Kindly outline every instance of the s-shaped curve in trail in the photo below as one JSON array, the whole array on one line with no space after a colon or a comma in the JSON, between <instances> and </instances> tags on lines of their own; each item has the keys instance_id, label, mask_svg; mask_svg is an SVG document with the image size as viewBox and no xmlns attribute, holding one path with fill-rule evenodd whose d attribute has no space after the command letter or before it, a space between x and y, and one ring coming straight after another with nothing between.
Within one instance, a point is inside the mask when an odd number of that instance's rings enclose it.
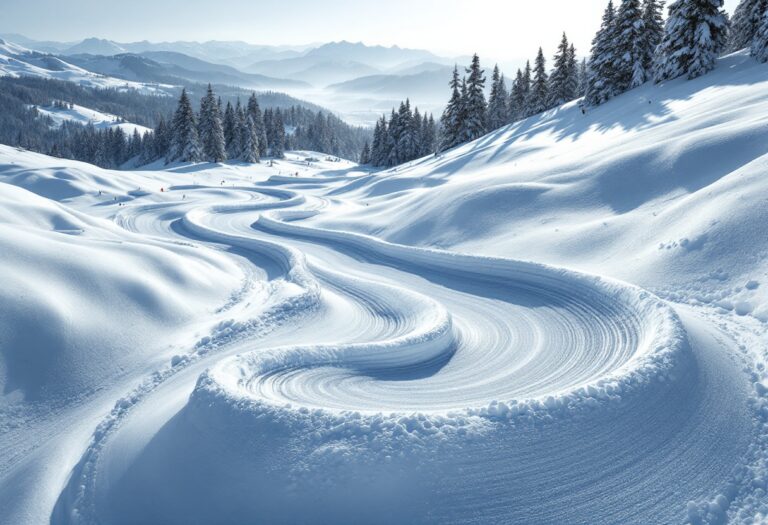
<instances>
[{"instance_id":1,"label":"s-shaped curve in trail","mask_svg":"<svg viewBox=\"0 0 768 525\"><path fill-rule=\"evenodd\" d=\"M273 187L224 190L178 207L133 207L123 225L152 234L209 243L264 267L276 290L289 289L311 303L307 314L260 338L235 340L221 352L174 375L127 414L76 469L54 513L54 523L673 523L687 520L687 503L729 493L728 482L745 454L753 432L743 377L710 328L679 316L653 294L621 282L533 263L408 247L357 234L303 226L302 219L333 207L332 202ZM207 192L206 188L186 188L187 195Z\"/></svg>"}]
</instances>

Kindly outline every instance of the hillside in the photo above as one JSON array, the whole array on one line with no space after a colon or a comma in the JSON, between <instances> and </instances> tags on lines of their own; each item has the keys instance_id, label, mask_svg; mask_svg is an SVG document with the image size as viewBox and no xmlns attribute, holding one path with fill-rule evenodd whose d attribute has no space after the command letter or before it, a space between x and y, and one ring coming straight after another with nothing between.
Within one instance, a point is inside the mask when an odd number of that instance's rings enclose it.
<instances>
[{"instance_id":1,"label":"hillside","mask_svg":"<svg viewBox=\"0 0 768 525\"><path fill-rule=\"evenodd\" d=\"M367 208L317 220L320 224L373 234L395 242L531 259L613 275L663 292L665 286L688 284L691 301L697 299L696 287L717 283L722 293L739 288L743 291L728 298L732 303L755 294L763 298L753 306L768 321L768 295L743 289L752 278L765 278L766 205L766 173L768 146L768 87L765 65L757 64L743 52L724 58L715 72L695 81L676 80L659 86L648 84L582 115L576 102L525 120L435 158L427 158L337 190L335 194L366 201ZM408 217L409 221L391 221L392 209Z\"/></svg>"},{"instance_id":2,"label":"hillside","mask_svg":"<svg viewBox=\"0 0 768 525\"><path fill-rule=\"evenodd\" d=\"M178 164L115 172L0 145L0 268L12 278L1 291L0 343L0 521L11 523L244 523L257 518L270 523L755 523L766 517L768 350L768 69L741 52L720 59L716 71L695 80L643 85L583 114L575 102L522 121L455 149L385 171L373 171L313 152L294 152L269 164Z\"/></svg>"},{"instance_id":3,"label":"hillside","mask_svg":"<svg viewBox=\"0 0 768 525\"><path fill-rule=\"evenodd\" d=\"M52 55L32 51L16 44L0 39L0 76L9 76L15 78L29 76L73 82L83 87L100 88L112 88L120 90L133 90L147 94L166 95L174 87L170 85L136 82L95 73L72 64Z\"/></svg>"}]
</instances>

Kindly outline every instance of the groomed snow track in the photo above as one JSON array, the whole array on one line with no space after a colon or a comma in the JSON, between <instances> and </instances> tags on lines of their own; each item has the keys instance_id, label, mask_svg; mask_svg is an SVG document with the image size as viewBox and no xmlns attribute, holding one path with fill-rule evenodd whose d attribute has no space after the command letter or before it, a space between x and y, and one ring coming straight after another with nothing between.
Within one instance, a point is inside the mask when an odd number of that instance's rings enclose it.
<instances>
[{"instance_id":1,"label":"groomed snow track","mask_svg":"<svg viewBox=\"0 0 768 525\"><path fill-rule=\"evenodd\" d=\"M273 187L181 188L191 198L178 204L131 206L118 215L117 223L142 233L217 246L248 262L266 282L273 308L259 313L262 326L273 322L275 311L282 312L272 331L233 331L211 352L177 363L127 406L119 404L94 438L57 503L52 523L672 523L698 519L688 504L724 493L721 514L734 494L727 491L730 476L744 455L752 429L742 388L717 386L742 380L738 366L711 346L712 336L703 327L686 325L668 305L644 290L613 280L532 263L408 247L363 235L308 227L301 221L334 206L332 201L277 188ZM174 409L148 401L176 388L183 393ZM259 325L256 319L234 319L241 325Z\"/></svg>"}]
</instances>

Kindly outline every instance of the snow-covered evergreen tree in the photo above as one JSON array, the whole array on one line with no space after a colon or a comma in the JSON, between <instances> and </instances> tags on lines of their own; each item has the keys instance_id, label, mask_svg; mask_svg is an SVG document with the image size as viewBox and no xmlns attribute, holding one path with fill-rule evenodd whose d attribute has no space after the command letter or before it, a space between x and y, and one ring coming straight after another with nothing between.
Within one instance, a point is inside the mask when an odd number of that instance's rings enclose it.
<instances>
[{"instance_id":1,"label":"snow-covered evergreen tree","mask_svg":"<svg viewBox=\"0 0 768 525\"><path fill-rule=\"evenodd\" d=\"M578 66L577 81L577 96L580 97L586 96L585 95L588 83L588 70L587 63L586 59L582 59Z\"/></svg>"},{"instance_id":2,"label":"snow-covered evergreen tree","mask_svg":"<svg viewBox=\"0 0 768 525\"><path fill-rule=\"evenodd\" d=\"M644 53L641 46L644 32L644 23L640 4L640 0L622 0L615 19L615 34L614 45L616 60L614 67L615 76L612 83L615 94L622 93L645 82L646 74L643 64Z\"/></svg>"},{"instance_id":3,"label":"snow-covered evergreen tree","mask_svg":"<svg viewBox=\"0 0 768 525\"><path fill-rule=\"evenodd\" d=\"M238 98L235 106L234 113L234 135L229 154L231 159L243 159L246 145L247 136L246 121L246 114Z\"/></svg>"},{"instance_id":4,"label":"snow-covered evergreen tree","mask_svg":"<svg viewBox=\"0 0 768 525\"><path fill-rule=\"evenodd\" d=\"M284 158L285 144L285 127L282 112L278 107L274 112L272 118L272 141L270 145L270 150L273 157L280 159Z\"/></svg>"},{"instance_id":5,"label":"snow-covered evergreen tree","mask_svg":"<svg viewBox=\"0 0 768 525\"><path fill-rule=\"evenodd\" d=\"M415 158L417 151L414 120L410 105L410 101L406 98L406 102L401 102L398 112L398 118L396 122L395 139L396 137L397 163L402 163Z\"/></svg>"},{"instance_id":6,"label":"snow-covered evergreen tree","mask_svg":"<svg viewBox=\"0 0 768 525\"><path fill-rule=\"evenodd\" d=\"M509 95L507 91L504 78L499 69L497 64L493 71L491 89L488 105L488 114L487 121L489 130L495 130L507 124L510 120L508 107L509 99Z\"/></svg>"},{"instance_id":7,"label":"snow-covered evergreen tree","mask_svg":"<svg viewBox=\"0 0 768 525\"><path fill-rule=\"evenodd\" d=\"M168 161L195 162L199 162L202 158L202 153L197 128L196 118L190 101L185 89L183 88L172 124L172 141Z\"/></svg>"},{"instance_id":8,"label":"snow-covered evergreen tree","mask_svg":"<svg viewBox=\"0 0 768 525\"><path fill-rule=\"evenodd\" d=\"M247 112L254 121L259 142L260 155L262 156L266 155L269 147L264 119L255 93L252 93L247 104Z\"/></svg>"},{"instance_id":9,"label":"snow-covered evergreen tree","mask_svg":"<svg viewBox=\"0 0 768 525\"><path fill-rule=\"evenodd\" d=\"M228 155L231 159L233 157L231 149L236 133L236 122L234 109L231 103L228 101L225 108L223 122L223 128L225 143Z\"/></svg>"},{"instance_id":10,"label":"snow-covered evergreen tree","mask_svg":"<svg viewBox=\"0 0 768 525\"><path fill-rule=\"evenodd\" d=\"M366 140L364 144L363 148L360 154L359 163L362 165L371 164L371 151L369 142Z\"/></svg>"},{"instance_id":11,"label":"snow-covered evergreen tree","mask_svg":"<svg viewBox=\"0 0 768 525\"><path fill-rule=\"evenodd\" d=\"M527 75L518 69L512 88L510 95L510 100L509 104L510 110L510 121L516 121L524 118L528 115L527 106L527 102L530 91L530 63L526 63L526 69Z\"/></svg>"},{"instance_id":12,"label":"snow-covered evergreen tree","mask_svg":"<svg viewBox=\"0 0 768 525\"><path fill-rule=\"evenodd\" d=\"M424 113L422 124L421 152L421 156L433 154L436 150L437 146L438 129L434 118L431 113L428 118Z\"/></svg>"},{"instance_id":13,"label":"snow-covered evergreen tree","mask_svg":"<svg viewBox=\"0 0 768 525\"><path fill-rule=\"evenodd\" d=\"M549 86L548 75L546 71L546 60L544 56L542 48L540 47L534 63L533 76L528 104L531 116L540 113L548 109L549 97Z\"/></svg>"},{"instance_id":14,"label":"snow-covered evergreen tree","mask_svg":"<svg viewBox=\"0 0 768 525\"><path fill-rule=\"evenodd\" d=\"M601 26L592 42L591 54L588 65L587 83L585 93L585 100L588 105L599 105L615 95L615 87L614 82L616 73L614 67L616 59L616 52L614 44L616 30L615 17L615 12L612 0L608 4L603 15Z\"/></svg>"},{"instance_id":15,"label":"snow-covered evergreen tree","mask_svg":"<svg viewBox=\"0 0 768 525\"><path fill-rule=\"evenodd\" d=\"M522 72L518 67L515 77L512 82L510 89L508 102L509 120L510 122L514 122L519 119L519 115L521 111L521 104L522 100L520 96L522 85Z\"/></svg>"},{"instance_id":16,"label":"snow-covered evergreen tree","mask_svg":"<svg viewBox=\"0 0 768 525\"><path fill-rule=\"evenodd\" d=\"M245 115L245 140L243 146L241 158L244 162L251 163L258 163L260 160L258 134L257 127L251 115Z\"/></svg>"},{"instance_id":17,"label":"snow-covered evergreen tree","mask_svg":"<svg viewBox=\"0 0 768 525\"><path fill-rule=\"evenodd\" d=\"M654 57L659 44L660 44L664 34L664 23L663 14L664 0L643 0L642 10L643 28L642 36L639 45L642 58L642 65L646 81L653 78Z\"/></svg>"},{"instance_id":18,"label":"snow-covered evergreen tree","mask_svg":"<svg viewBox=\"0 0 768 525\"><path fill-rule=\"evenodd\" d=\"M665 33L656 55L655 74L657 82L685 75L691 80L714 69L717 56L726 44L727 32L727 17L722 8L724 0L677 0L669 5L669 15L665 28Z\"/></svg>"},{"instance_id":19,"label":"snow-covered evergreen tree","mask_svg":"<svg viewBox=\"0 0 768 525\"><path fill-rule=\"evenodd\" d=\"M567 92L570 96L569 100L572 100L581 96L579 90L580 81L579 76L580 73L575 46L571 42L568 52L568 75Z\"/></svg>"},{"instance_id":20,"label":"snow-covered evergreen tree","mask_svg":"<svg viewBox=\"0 0 768 525\"><path fill-rule=\"evenodd\" d=\"M467 142L478 138L486 133L487 127L486 117L487 115L487 105L484 93L485 83L484 71L480 68L480 61L478 55L474 53L470 67L466 69L468 76L466 82L466 94L464 106L464 112L465 116L462 127L462 142Z\"/></svg>"},{"instance_id":21,"label":"snow-covered evergreen tree","mask_svg":"<svg viewBox=\"0 0 768 525\"><path fill-rule=\"evenodd\" d=\"M751 55L761 62L768 62L768 7L764 13L760 24L753 40L751 51Z\"/></svg>"},{"instance_id":22,"label":"snow-covered evergreen tree","mask_svg":"<svg viewBox=\"0 0 768 525\"><path fill-rule=\"evenodd\" d=\"M395 166L399 163L398 140L400 133L399 115L393 108L388 126L387 134L386 147L385 145L387 155L384 162L384 166Z\"/></svg>"},{"instance_id":23,"label":"snow-covered evergreen tree","mask_svg":"<svg viewBox=\"0 0 768 525\"><path fill-rule=\"evenodd\" d=\"M219 104L214 95L211 85L209 83L206 94L202 99L201 103L199 129L201 143L204 155L209 162L221 162L227 159L225 140Z\"/></svg>"},{"instance_id":24,"label":"snow-covered evergreen tree","mask_svg":"<svg viewBox=\"0 0 768 525\"><path fill-rule=\"evenodd\" d=\"M461 123L460 119L462 102L460 88L460 79L458 70L458 66L455 66L450 84L452 95L441 117L441 127L440 150L447 150L459 144L459 136L461 127Z\"/></svg>"},{"instance_id":25,"label":"snow-covered evergreen tree","mask_svg":"<svg viewBox=\"0 0 768 525\"><path fill-rule=\"evenodd\" d=\"M386 148L388 131L386 117L382 116L377 122L374 131L373 140L371 150L371 164L375 166L381 166L385 165L387 156Z\"/></svg>"},{"instance_id":26,"label":"snow-covered evergreen tree","mask_svg":"<svg viewBox=\"0 0 768 525\"><path fill-rule=\"evenodd\" d=\"M547 107L553 107L559 106L575 98L576 86L576 80L575 48L573 51L573 55L566 35L564 32L554 59L554 64L552 72L549 78L548 99Z\"/></svg>"},{"instance_id":27,"label":"snow-covered evergreen tree","mask_svg":"<svg viewBox=\"0 0 768 525\"><path fill-rule=\"evenodd\" d=\"M737 51L744 48L751 47L760 27L764 15L768 9L768 0L742 0L735 10L730 25L727 49L730 52Z\"/></svg>"}]
</instances>

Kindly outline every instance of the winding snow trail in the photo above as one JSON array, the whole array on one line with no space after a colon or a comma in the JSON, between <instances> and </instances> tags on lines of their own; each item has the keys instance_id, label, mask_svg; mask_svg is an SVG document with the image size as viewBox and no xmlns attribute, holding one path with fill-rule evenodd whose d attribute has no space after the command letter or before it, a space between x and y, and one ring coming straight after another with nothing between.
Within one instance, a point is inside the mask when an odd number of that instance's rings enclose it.
<instances>
[{"instance_id":1,"label":"winding snow trail","mask_svg":"<svg viewBox=\"0 0 768 525\"><path fill-rule=\"evenodd\" d=\"M334 208L335 201L278 187L273 179L273 186L228 188L182 187L186 200L129 206L116 217L117 224L142 234L214 246L229 254L261 284L232 307L233 322L202 346L206 350L179 361L120 403L98 430L55 507L53 523L293 523L297 522L582 523L671 523L689 520L688 502L720 498L723 514L735 493L727 485L745 455L755 429L747 407L748 390L732 346L721 333L686 312L682 319L654 295L621 282L531 263L407 247L356 234L317 229L302 225L301 219Z\"/></svg>"}]
</instances>

